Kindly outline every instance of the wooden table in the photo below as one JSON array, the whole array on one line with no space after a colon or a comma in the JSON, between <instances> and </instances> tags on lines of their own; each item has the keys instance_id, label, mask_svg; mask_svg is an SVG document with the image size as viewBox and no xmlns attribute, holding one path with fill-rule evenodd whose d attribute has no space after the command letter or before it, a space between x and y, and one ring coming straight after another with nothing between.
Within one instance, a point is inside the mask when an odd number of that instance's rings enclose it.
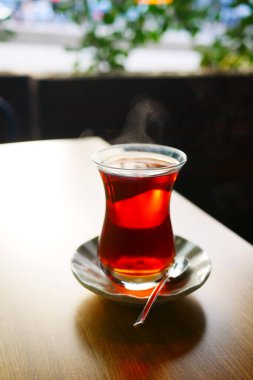
<instances>
[{"instance_id":1,"label":"wooden table","mask_svg":"<svg viewBox=\"0 0 253 380\"><path fill-rule=\"evenodd\" d=\"M253 247L196 207L177 193L172 194L172 216L174 232L187 238L201 246L208 252L213 264L211 276L203 287L188 297L153 309L144 327L136 330L131 326L140 310L104 300L85 289L76 281L70 270L70 261L75 247L99 233L103 219L104 199L102 184L96 169L89 159L90 153L104 146L105 142L97 138L75 140L45 141L0 145L0 379L29 380L110 379L137 380L170 379L253 379Z\"/></svg>"}]
</instances>

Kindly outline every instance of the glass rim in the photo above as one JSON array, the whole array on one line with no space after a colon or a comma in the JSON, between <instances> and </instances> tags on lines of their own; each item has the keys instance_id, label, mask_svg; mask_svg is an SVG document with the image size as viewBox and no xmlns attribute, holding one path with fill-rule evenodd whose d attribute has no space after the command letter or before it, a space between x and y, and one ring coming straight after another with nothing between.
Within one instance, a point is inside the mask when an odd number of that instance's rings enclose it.
<instances>
[{"instance_id":1,"label":"glass rim","mask_svg":"<svg viewBox=\"0 0 253 380\"><path fill-rule=\"evenodd\" d=\"M107 146L107 147L94 152L91 156L91 159L96 166L103 171L111 173L120 174L142 174L146 175L150 173L156 174L162 172L162 174L168 172L177 171L186 163L187 159L187 155L180 149L169 146L156 144L142 143L126 143L122 144L118 144ZM111 152L120 151L115 156L129 152L136 152L150 153L162 157L170 157L177 160L176 164L171 162L166 165L158 167L146 168L120 168L115 166L109 162L110 163L103 162L110 156L107 156L103 161L102 156L110 153Z\"/></svg>"}]
</instances>

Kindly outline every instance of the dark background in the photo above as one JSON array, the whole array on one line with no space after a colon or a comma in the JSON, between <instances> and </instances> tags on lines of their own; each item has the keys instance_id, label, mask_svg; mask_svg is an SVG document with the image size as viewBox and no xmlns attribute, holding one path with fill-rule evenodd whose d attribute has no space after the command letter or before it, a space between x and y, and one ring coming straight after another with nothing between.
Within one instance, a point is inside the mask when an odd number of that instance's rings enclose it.
<instances>
[{"instance_id":1,"label":"dark background","mask_svg":"<svg viewBox=\"0 0 253 380\"><path fill-rule=\"evenodd\" d=\"M0 77L0 97L7 101L13 111L16 129L10 128L10 120L6 110L0 108L0 142L4 142L44 139L64 138L97 135L112 143L136 141L152 142L173 146L184 150L188 156L188 164L183 168L175 187L178 191L210 214L249 241L253 242L253 224L250 216L253 212L253 178L252 174L253 160L253 75L225 75L207 76L140 77L101 77L58 79L43 79L37 80L26 77Z\"/></svg>"}]
</instances>

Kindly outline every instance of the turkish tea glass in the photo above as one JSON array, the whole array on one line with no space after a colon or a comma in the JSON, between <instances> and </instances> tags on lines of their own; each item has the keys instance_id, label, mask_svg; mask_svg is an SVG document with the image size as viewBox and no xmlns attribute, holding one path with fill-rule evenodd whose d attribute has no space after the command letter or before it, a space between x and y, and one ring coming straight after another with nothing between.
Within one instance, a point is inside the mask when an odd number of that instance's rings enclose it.
<instances>
[{"instance_id":1,"label":"turkish tea glass","mask_svg":"<svg viewBox=\"0 0 253 380\"><path fill-rule=\"evenodd\" d=\"M103 226L98 245L98 257L100 265L106 274L116 280L129 283L146 283L158 280L169 267L173 264L175 255L175 247L170 215L170 201L172 189L180 170L187 160L185 153L175 148L153 144L122 144L108 147L93 154L92 159L98 168L104 185L106 200L106 208Z\"/></svg>"}]
</instances>

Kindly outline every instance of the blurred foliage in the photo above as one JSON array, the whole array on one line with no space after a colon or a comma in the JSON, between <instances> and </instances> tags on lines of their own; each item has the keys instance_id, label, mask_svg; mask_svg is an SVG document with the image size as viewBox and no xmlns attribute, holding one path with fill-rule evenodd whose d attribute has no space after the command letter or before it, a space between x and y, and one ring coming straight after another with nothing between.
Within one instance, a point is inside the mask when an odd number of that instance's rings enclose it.
<instances>
[{"instance_id":1,"label":"blurred foliage","mask_svg":"<svg viewBox=\"0 0 253 380\"><path fill-rule=\"evenodd\" d=\"M10 30L2 28L1 27L1 23L0 25L0 42L5 42L13 38L15 34L15 33Z\"/></svg>"},{"instance_id":2,"label":"blurred foliage","mask_svg":"<svg viewBox=\"0 0 253 380\"><path fill-rule=\"evenodd\" d=\"M123 70L125 60L131 50L136 47L141 46L149 42L158 42L168 29L187 29L193 36L200 30L202 21L206 16L206 9L202 8L195 9L193 0L176 1L173 5L153 5L137 4L135 0L70 0L70 2L62 3L58 5L58 10L66 14L78 24L83 26L84 33L80 45L80 49L87 48L91 48L92 51L93 61L89 69L92 72L99 72L118 71Z\"/></svg>"},{"instance_id":3,"label":"blurred foliage","mask_svg":"<svg viewBox=\"0 0 253 380\"><path fill-rule=\"evenodd\" d=\"M252 23L253 11L253 0L242 1L238 0L174 0L173 4L157 5L138 4L135 0L68 0L58 4L58 11L63 12L78 24L82 25L84 32L79 49L90 48L92 51L93 61L88 71L99 72L119 71L124 69L124 61L132 49L150 42L158 42L167 30L187 30L193 38L193 45L195 36L204 28L211 25L218 30L211 44L200 46L194 45L196 50L200 52L202 58L201 62L203 66L220 69L235 69L252 67L253 61L253 27ZM77 63L76 70L79 67Z\"/></svg>"},{"instance_id":4,"label":"blurred foliage","mask_svg":"<svg viewBox=\"0 0 253 380\"><path fill-rule=\"evenodd\" d=\"M223 26L223 30L215 38L213 42L210 46L200 46L196 48L201 54L202 58L201 62L203 66L211 68L226 69L252 69L253 65L253 0L242 1L240 0L225 0L221 1L211 1L207 15L207 20Z\"/></svg>"},{"instance_id":5,"label":"blurred foliage","mask_svg":"<svg viewBox=\"0 0 253 380\"><path fill-rule=\"evenodd\" d=\"M5 20L10 18L11 16L11 12L9 9L9 8L3 6L0 1L0 41L0 42L4 42L10 40L15 34L14 32L8 29L4 26L4 22ZM3 8L2 10L1 8L2 6Z\"/></svg>"}]
</instances>

